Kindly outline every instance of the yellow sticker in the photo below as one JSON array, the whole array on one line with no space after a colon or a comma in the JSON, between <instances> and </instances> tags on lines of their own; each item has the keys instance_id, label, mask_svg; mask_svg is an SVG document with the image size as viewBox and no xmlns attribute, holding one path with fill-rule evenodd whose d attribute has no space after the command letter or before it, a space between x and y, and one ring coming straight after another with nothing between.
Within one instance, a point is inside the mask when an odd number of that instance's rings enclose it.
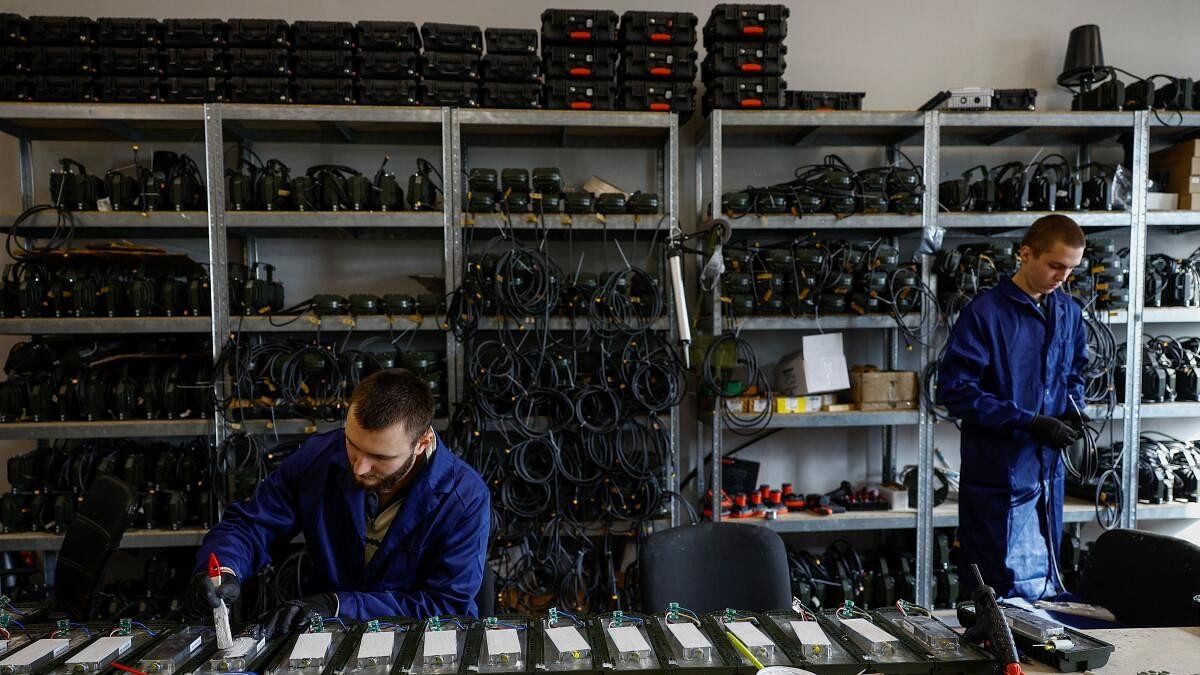
<instances>
[{"instance_id":1,"label":"yellow sticker","mask_svg":"<svg viewBox=\"0 0 1200 675\"><path fill-rule=\"evenodd\" d=\"M353 317L344 317L340 320L342 324L349 327L353 327L357 324Z\"/></svg>"}]
</instances>

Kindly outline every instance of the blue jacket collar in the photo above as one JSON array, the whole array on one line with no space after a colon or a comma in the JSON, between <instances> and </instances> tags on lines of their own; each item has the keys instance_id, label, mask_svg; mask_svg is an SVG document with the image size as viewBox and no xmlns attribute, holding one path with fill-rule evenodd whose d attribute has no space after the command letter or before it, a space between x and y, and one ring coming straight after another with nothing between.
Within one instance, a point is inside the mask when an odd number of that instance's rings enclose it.
<instances>
[{"instance_id":1,"label":"blue jacket collar","mask_svg":"<svg viewBox=\"0 0 1200 675\"><path fill-rule=\"evenodd\" d=\"M385 562L396 547L407 540L416 529L442 501L438 496L449 493L453 488L453 467L456 459L435 431L436 450L409 487L406 498L382 545L376 552L366 570L368 578L386 568ZM331 462L338 470L343 497L358 536L360 556L365 545L365 513L364 494L354 481L345 447L344 432L338 429L336 435L342 450L332 453Z\"/></svg>"},{"instance_id":2,"label":"blue jacket collar","mask_svg":"<svg viewBox=\"0 0 1200 675\"><path fill-rule=\"evenodd\" d=\"M1005 275L1000 278L997 288L1007 297L1015 302L1032 306L1036 306L1037 302L1027 293L1018 286L1012 279L1010 275ZM1053 310L1058 309L1062 300L1067 295L1061 287L1056 289L1047 295L1047 305Z\"/></svg>"}]
</instances>

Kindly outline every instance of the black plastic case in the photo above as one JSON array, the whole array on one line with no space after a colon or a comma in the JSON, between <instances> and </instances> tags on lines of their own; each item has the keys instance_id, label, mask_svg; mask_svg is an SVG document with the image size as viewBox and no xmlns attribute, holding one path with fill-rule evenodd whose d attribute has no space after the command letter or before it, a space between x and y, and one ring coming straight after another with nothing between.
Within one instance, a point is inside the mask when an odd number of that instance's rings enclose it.
<instances>
[{"instance_id":1,"label":"black plastic case","mask_svg":"<svg viewBox=\"0 0 1200 675\"><path fill-rule=\"evenodd\" d=\"M542 108L542 85L538 83L496 82L487 82L482 85L482 106L490 108L536 109Z\"/></svg>"},{"instance_id":2,"label":"black plastic case","mask_svg":"<svg viewBox=\"0 0 1200 675\"><path fill-rule=\"evenodd\" d=\"M87 102L96 100L97 91L95 81L90 77L64 76L41 76L30 79L29 100L53 102Z\"/></svg>"},{"instance_id":3,"label":"black plastic case","mask_svg":"<svg viewBox=\"0 0 1200 675\"><path fill-rule=\"evenodd\" d=\"M621 94L621 107L626 110L641 111L672 112L687 114L694 112L695 108L696 87L689 81L666 81L662 82L632 81L624 84Z\"/></svg>"},{"instance_id":4,"label":"black plastic case","mask_svg":"<svg viewBox=\"0 0 1200 675\"><path fill-rule=\"evenodd\" d=\"M163 90L164 100L174 103L220 102L227 99L227 81L222 78L215 78L174 77L166 80Z\"/></svg>"},{"instance_id":5,"label":"black plastic case","mask_svg":"<svg viewBox=\"0 0 1200 675\"><path fill-rule=\"evenodd\" d=\"M429 22L423 24L420 29L425 51L454 52L477 54L483 54L483 37L481 29L477 26L457 24Z\"/></svg>"},{"instance_id":6,"label":"black plastic case","mask_svg":"<svg viewBox=\"0 0 1200 675\"><path fill-rule=\"evenodd\" d=\"M695 44L697 36L698 19L696 15L685 12L632 11L627 11L621 16L619 33L622 43L626 45L640 44L644 45L677 46L691 46Z\"/></svg>"},{"instance_id":7,"label":"black plastic case","mask_svg":"<svg viewBox=\"0 0 1200 675\"><path fill-rule=\"evenodd\" d=\"M29 49L29 58L30 71L35 74L54 74L84 76L94 74L97 70L96 63L97 59L95 51L88 47L48 46L36 46Z\"/></svg>"},{"instance_id":8,"label":"black plastic case","mask_svg":"<svg viewBox=\"0 0 1200 675\"><path fill-rule=\"evenodd\" d=\"M0 49L0 73L11 74L28 74L31 70L31 52L29 48L18 46L6 46Z\"/></svg>"},{"instance_id":9,"label":"black plastic case","mask_svg":"<svg viewBox=\"0 0 1200 675\"><path fill-rule=\"evenodd\" d=\"M510 82L516 83L525 82L537 82L541 72L541 59L535 54L505 54L489 53L484 56L482 62L483 81Z\"/></svg>"},{"instance_id":10,"label":"black plastic case","mask_svg":"<svg viewBox=\"0 0 1200 675\"><path fill-rule=\"evenodd\" d=\"M698 56L691 47L685 46L678 47L643 45L629 45L624 48L620 62L619 77L627 79L685 80L691 83L696 77Z\"/></svg>"},{"instance_id":11,"label":"black plastic case","mask_svg":"<svg viewBox=\"0 0 1200 675\"><path fill-rule=\"evenodd\" d=\"M281 77L233 77L229 83L229 101L245 103L287 103L291 101L291 93L289 79Z\"/></svg>"},{"instance_id":12,"label":"black plastic case","mask_svg":"<svg viewBox=\"0 0 1200 675\"><path fill-rule=\"evenodd\" d=\"M158 102L163 100L161 80L155 77L135 77L118 76L99 78L99 100L105 102L125 103Z\"/></svg>"},{"instance_id":13,"label":"black plastic case","mask_svg":"<svg viewBox=\"0 0 1200 675\"><path fill-rule=\"evenodd\" d=\"M422 56L422 76L429 79L445 81L460 81L477 82L480 78L480 55L471 53L430 51L426 50Z\"/></svg>"},{"instance_id":14,"label":"black plastic case","mask_svg":"<svg viewBox=\"0 0 1200 675\"><path fill-rule=\"evenodd\" d=\"M96 44L97 36L97 25L92 19L84 17L46 16L34 16L29 19L30 27L29 38L30 44L90 46Z\"/></svg>"},{"instance_id":15,"label":"black plastic case","mask_svg":"<svg viewBox=\"0 0 1200 675\"><path fill-rule=\"evenodd\" d=\"M420 31L415 23L404 21L359 21L356 26L356 44L359 49L366 51L399 51L412 52L419 51L422 45Z\"/></svg>"},{"instance_id":16,"label":"black plastic case","mask_svg":"<svg viewBox=\"0 0 1200 675\"><path fill-rule=\"evenodd\" d=\"M297 21L292 24L293 42L293 47L297 49L346 49L353 47L354 25L348 22L328 21Z\"/></svg>"},{"instance_id":17,"label":"black plastic case","mask_svg":"<svg viewBox=\"0 0 1200 675\"><path fill-rule=\"evenodd\" d=\"M709 46L701 68L702 78L706 81L718 77L761 77L782 75L786 66L786 46L779 43L763 42L727 42Z\"/></svg>"},{"instance_id":18,"label":"black plastic case","mask_svg":"<svg viewBox=\"0 0 1200 675\"><path fill-rule=\"evenodd\" d=\"M619 51L611 47L565 46L543 47L543 65L547 78L564 79L591 79L610 80L615 77Z\"/></svg>"},{"instance_id":19,"label":"black plastic case","mask_svg":"<svg viewBox=\"0 0 1200 675\"><path fill-rule=\"evenodd\" d=\"M704 41L707 48L713 41L742 40L780 42L787 36L787 20L790 14L789 7L782 5L734 4L717 4L703 28Z\"/></svg>"},{"instance_id":20,"label":"black plastic case","mask_svg":"<svg viewBox=\"0 0 1200 675\"><path fill-rule=\"evenodd\" d=\"M538 34L536 30L530 29L504 28L489 28L484 31L485 42L488 54L506 54L515 55L536 54L538 47Z\"/></svg>"},{"instance_id":21,"label":"black plastic case","mask_svg":"<svg viewBox=\"0 0 1200 675\"><path fill-rule=\"evenodd\" d=\"M1036 109L1037 89L996 89L993 93L993 110L1015 111L1024 110L1028 111Z\"/></svg>"},{"instance_id":22,"label":"black plastic case","mask_svg":"<svg viewBox=\"0 0 1200 675\"><path fill-rule=\"evenodd\" d=\"M289 25L286 21L278 19L230 19L228 23L228 44L232 47L239 47L286 48L289 44Z\"/></svg>"},{"instance_id":23,"label":"black plastic case","mask_svg":"<svg viewBox=\"0 0 1200 675\"><path fill-rule=\"evenodd\" d=\"M423 80L421 84L421 97L423 105L433 106L479 107L479 85L472 82Z\"/></svg>"},{"instance_id":24,"label":"black plastic case","mask_svg":"<svg viewBox=\"0 0 1200 675\"><path fill-rule=\"evenodd\" d=\"M217 47L224 46L227 41L227 26L224 21L216 19L168 19L163 21L163 45L170 47Z\"/></svg>"},{"instance_id":25,"label":"black plastic case","mask_svg":"<svg viewBox=\"0 0 1200 675\"><path fill-rule=\"evenodd\" d=\"M775 77L749 78L719 77L707 83L703 101L705 111L713 109L779 109L782 105L786 84L781 78Z\"/></svg>"},{"instance_id":26,"label":"black plastic case","mask_svg":"<svg viewBox=\"0 0 1200 675\"><path fill-rule=\"evenodd\" d=\"M365 79L417 79L421 72L421 58L419 53L411 51L367 51L358 53L357 62L357 68L358 76Z\"/></svg>"},{"instance_id":27,"label":"black plastic case","mask_svg":"<svg viewBox=\"0 0 1200 675\"><path fill-rule=\"evenodd\" d=\"M0 44L11 45L24 45L29 43L30 21L21 15L10 13L0 13Z\"/></svg>"},{"instance_id":28,"label":"black plastic case","mask_svg":"<svg viewBox=\"0 0 1200 675\"><path fill-rule=\"evenodd\" d=\"M292 71L289 51L284 48L234 48L229 50L229 71L231 75L243 77L287 77Z\"/></svg>"},{"instance_id":29,"label":"black plastic case","mask_svg":"<svg viewBox=\"0 0 1200 675\"><path fill-rule=\"evenodd\" d=\"M299 78L350 78L354 76L354 56L351 50L296 50L292 63L294 75Z\"/></svg>"},{"instance_id":30,"label":"black plastic case","mask_svg":"<svg viewBox=\"0 0 1200 675\"><path fill-rule=\"evenodd\" d=\"M785 95L784 108L795 110L861 110L865 92L796 91L786 91Z\"/></svg>"},{"instance_id":31,"label":"black plastic case","mask_svg":"<svg viewBox=\"0 0 1200 675\"><path fill-rule=\"evenodd\" d=\"M208 77L228 74L227 55L224 50L199 48L177 48L166 50L165 71L169 76L180 77Z\"/></svg>"},{"instance_id":32,"label":"black plastic case","mask_svg":"<svg viewBox=\"0 0 1200 675\"><path fill-rule=\"evenodd\" d=\"M121 18L105 17L98 20L97 24L98 28L97 37L98 44L105 46L144 47L160 46L162 42L162 23L156 19L144 18Z\"/></svg>"},{"instance_id":33,"label":"black plastic case","mask_svg":"<svg viewBox=\"0 0 1200 675\"><path fill-rule=\"evenodd\" d=\"M365 105L394 105L409 106L420 105L420 93L418 81L412 80L376 79L364 79L357 82L356 91L358 103Z\"/></svg>"},{"instance_id":34,"label":"black plastic case","mask_svg":"<svg viewBox=\"0 0 1200 675\"><path fill-rule=\"evenodd\" d=\"M347 78L309 78L294 80L293 100L297 103L308 104L351 104L355 102L354 80Z\"/></svg>"},{"instance_id":35,"label":"black plastic case","mask_svg":"<svg viewBox=\"0 0 1200 675\"><path fill-rule=\"evenodd\" d=\"M102 47L97 67L101 74L109 74L109 76L135 76L139 74L161 74L166 71L163 67L163 59L161 50L139 47Z\"/></svg>"},{"instance_id":36,"label":"black plastic case","mask_svg":"<svg viewBox=\"0 0 1200 675\"><path fill-rule=\"evenodd\" d=\"M543 47L548 44L618 44L618 15L610 10L568 9L547 9L541 14L542 26L541 32Z\"/></svg>"},{"instance_id":37,"label":"black plastic case","mask_svg":"<svg viewBox=\"0 0 1200 675\"><path fill-rule=\"evenodd\" d=\"M553 80L547 82L545 88L546 109L588 110L612 110L616 108L617 89L615 83L604 81L572 80Z\"/></svg>"},{"instance_id":38,"label":"black plastic case","mask_svg":"<svg viewBox=\"0 0 1200 675\"><path fill-rule=\"evenodd\" d=\"M26 76L20 75L5 75L0 77L0 100L5 101L24 101L30 99L30 81Z\"/></svg>"}]
</instances>

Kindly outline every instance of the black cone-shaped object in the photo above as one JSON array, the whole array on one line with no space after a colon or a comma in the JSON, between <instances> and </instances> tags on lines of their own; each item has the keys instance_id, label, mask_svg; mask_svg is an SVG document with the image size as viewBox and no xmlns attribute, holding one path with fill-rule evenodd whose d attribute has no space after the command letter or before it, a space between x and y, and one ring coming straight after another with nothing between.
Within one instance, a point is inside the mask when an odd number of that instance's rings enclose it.
<instances>
[{"instance_id":1,"label":"black cone-shaped object","mask_svg":"<svg viewBox=\"0 0 1200 675\"><path fill-rule=\"evenodd\" d=\"M1058 84L1068 87L1077 87L1083 84L1104 80L1109 75L1105 68L1099 26L1092 24L1077 26L1070 32L1063 70L1057 79Z\"/></svg>"}]
</instances>

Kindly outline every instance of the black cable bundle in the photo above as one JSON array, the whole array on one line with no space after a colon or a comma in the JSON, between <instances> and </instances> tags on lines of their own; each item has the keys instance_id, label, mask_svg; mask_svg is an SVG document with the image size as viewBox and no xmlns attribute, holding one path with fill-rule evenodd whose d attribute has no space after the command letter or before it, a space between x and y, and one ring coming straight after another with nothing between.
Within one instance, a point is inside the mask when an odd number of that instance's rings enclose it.
<instances>
[{"instance_id":1,"label":"black cable bundle","mask_svg":"<svg viewBox=\"0 0 1200 675\"><path fill-rule=\"evenodd\" d=\"M466 387L453 415L455 449L482 474L494 494L492 565L498 570L500 605L521 612L541 611L550 606L586 611L620 607L631 590L631 572L613 567L614 547L632 543L628 535L639 535L647 521L662 516L672 495L667 493L665 469L673 464L666 415L682 398L685 389L678 353L661 334L665 308L663 291L656 274L629 264L599 276L577 270L570 276L547 251L547 241L528 246L506 232L467 257L463 285L447 295L447 324L464 346ZM565 329L551 331L552 318Z\"/></svg>"}]
</instances>

